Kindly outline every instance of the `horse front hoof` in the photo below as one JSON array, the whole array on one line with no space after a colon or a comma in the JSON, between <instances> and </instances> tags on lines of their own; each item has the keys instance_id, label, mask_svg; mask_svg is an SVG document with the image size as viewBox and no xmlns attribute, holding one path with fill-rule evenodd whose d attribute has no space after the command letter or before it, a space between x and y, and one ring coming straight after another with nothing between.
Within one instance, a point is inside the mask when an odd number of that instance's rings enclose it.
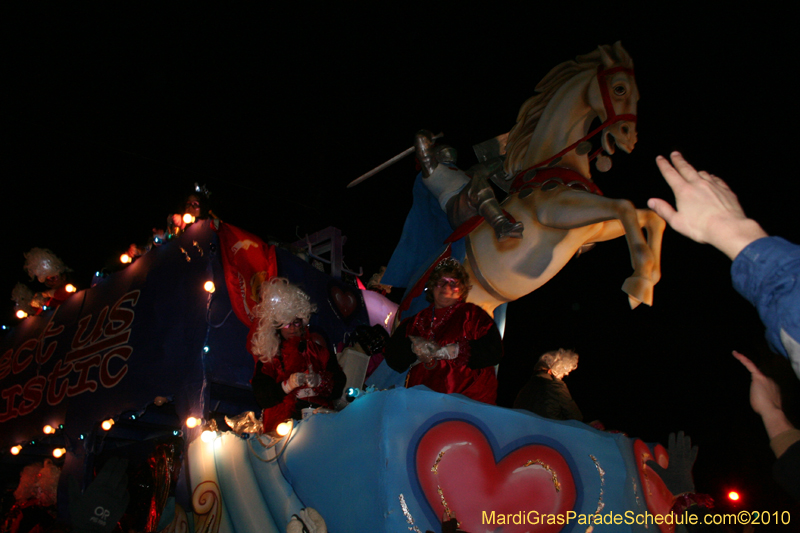
<instances>
[{"instance_id":1,"label":"horse front hoof","mask_svg":"<svg viewBox=\"0 0 800 533\"><path fill-rule=\"evenodd\" d=\"M640 302L652 307L653 301L653 290L654 284L652 280L641 276L631 276L625 280L622 286L622 291L629 295L629 302L633 310Z\"/></svg>"}]
</instances>

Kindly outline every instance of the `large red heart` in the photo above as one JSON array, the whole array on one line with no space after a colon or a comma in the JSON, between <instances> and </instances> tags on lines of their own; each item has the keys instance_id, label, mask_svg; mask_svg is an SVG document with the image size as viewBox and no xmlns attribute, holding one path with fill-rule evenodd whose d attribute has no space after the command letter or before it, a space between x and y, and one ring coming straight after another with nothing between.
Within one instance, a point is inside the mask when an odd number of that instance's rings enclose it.
<instances>
[{"instance_id":1,"label":"large red heart","mask_svg":"<svg viewBox=\"0 0 800 533\"><path fill-rule=\"evenodd\" d=\"M333 286L331 289L331 295L336 306L341 315L346 318L352 314L357 308L358 302L356 296L352 293L342 291L339 287Z\"/></svg>"},{"instance_id":2,"label":"large red heart","mask_svg":"<svg viewBox=\"0 0 800 533\"><path fill-rule=\"evenodd\" d=\"M660 477L653 469L645 464L647 461L654 460L663 468L668 467L669 459L667 451L658 443L653 453L643 441L637 439L634 443L633 447L646 504L649 512L654 515L666 515L670 513L674 497ZM658 526L662 533L674 533L675 528L674 524L662 524Z\"/></svg>"},{"instance_id":3,"label":"large red heart","mask_svg":"<svg viewBox=\"0 0 800 533\"><path fill-rule=\"evenodd\" d=\"M566 516L566 512L573 509L576 499L576 488L570 468L560 453L544 444L530 444L518 448L496 462L491 446L482 432L475 426L463 421L447 421L430 428L421 439L417 448L416 461L417 475L427 500L437 517L455 517L464 531L486 531L501 530L505 533L529 531L542 532L555 532L563 529L563 524L530 523L547 514Z\"/></svg>"}]
</instances>

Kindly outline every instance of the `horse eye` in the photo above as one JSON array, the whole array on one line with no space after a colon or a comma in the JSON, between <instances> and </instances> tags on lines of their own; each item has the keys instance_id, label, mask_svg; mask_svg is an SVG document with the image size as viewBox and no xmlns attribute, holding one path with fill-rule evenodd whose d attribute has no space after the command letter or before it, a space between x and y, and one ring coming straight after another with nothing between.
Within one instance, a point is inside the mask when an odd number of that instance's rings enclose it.
<instances>
[{"instance_id":1,"label":"horse eye","mask_svg":"<svg viewBox=\"0 0 800 533\"><path fill-rule=\"evenodd\" d=\"M625 86L621 85L618 85L613 88L615 95L619 96L623 96L626 94L626 90Z\"/></svg>"}]
</instances>

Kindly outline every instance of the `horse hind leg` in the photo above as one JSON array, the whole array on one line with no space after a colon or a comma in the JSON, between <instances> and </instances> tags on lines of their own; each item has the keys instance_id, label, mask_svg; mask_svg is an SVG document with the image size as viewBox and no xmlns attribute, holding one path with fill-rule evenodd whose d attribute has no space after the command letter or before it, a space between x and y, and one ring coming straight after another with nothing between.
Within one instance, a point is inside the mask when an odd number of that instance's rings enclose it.
<instances>
[{"instance_id":1,"label":"horse hind leg","mask_svg":"<svg viewBox=\"0 0 800 533\"><path fill-rule=\"evenodd\" d=\"M647 234L647 240L645 256L650 255L645 259L651 265L649 277L643 277L635 273L623 283L622 290L629 295L629 303L632 309L638 306L642 302L652 307L653 299L653 287L661 278L661 250L663 233L666 227L666 222L654 212L648 209L637 209L636 213L639 225L644 228ZM631 251L632 257L634 252L632 247Z\"/></svg>"},{"instance_id":2,"label":"horse hind leg","mask_svg":"<svg viewBox=\"0 0 800 533\"><path fill-rule=\"evenodd\" d=\"M653 303L653 296L654 284L651 279L640 276L631 276L625 280L621 288L628 296L629 305L631 309L635 309L641 302L651 307Z\"/></svg>"},{"instance_id":3,"label":"horse hind leg","mask_svg":"<svg viewBox=\"0 0 800 533\"><path fill-rule=\"evenodd\" d=\"M591 240L594 242L608 240L624 234L628 243L633 273L623 284L622 289L629 297L629 303L632 309L643 303L651 306L653 302L653 288L660 275L656 255L642 233L638 213L629 200L613 199L559 187L557 189L541 194L541 202L537 203L536 214L540 223L549 227L564 229L570 229L596 223L607 222L603 230ZM660 233L657 242L660 244Z\"/></svg>"}]
</instances>

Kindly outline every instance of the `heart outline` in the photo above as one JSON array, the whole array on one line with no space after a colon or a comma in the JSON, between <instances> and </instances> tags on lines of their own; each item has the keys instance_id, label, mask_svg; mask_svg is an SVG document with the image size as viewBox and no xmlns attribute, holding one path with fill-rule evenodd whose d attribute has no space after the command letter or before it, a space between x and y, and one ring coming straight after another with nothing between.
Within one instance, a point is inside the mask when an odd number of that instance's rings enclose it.
<instances>
[{"instance_id":1,"label":"heart outline","mask_svg":"<svg viewBox=\"0 0 800 533\"><path fill-rule=\"evenodd\" d=\"M644 463L650 460L656 461L662 468L668 467L669 459L667 450L661 445L657 444L652 451L642 440L638 439L633 443L633 451L639 476L640 483L648 512L654 515L665 515L670 513L674 497L658 474L649 466ZM663 523L658 526L662 533L674 533L676 525Z\"/></svg>"},{"instance_id":2,"label":"heart outline","mask_svg":"<svg viewBox=\"0 0 800 533\"><path fill-rule=\"evenodd\" d=\"M536 510L540 513L563 514L579 507L582 497L578 470L570 466L573 462L570 456L541 441L514 442L510 449L497 451L499 447L490 434L471 422L463 419L443 419L435 422L422 431L409 466L414 468L420 492L419 502L428 502L426 513L429 517L439 515L433 523L438 523L442 511L448 508L466 530L485 530L487 524L480 524L481 511L503 514ZM562 530L565 524L533 525L524 522L520 524L497 525L504 531L521 531L554 532ZM462 461L477 461L477 465L467 469L460 465ZM468 484L458 481L459 476L475 485L466 490ZM437 473L430 472L437 462ZM555 491L556 478L561 490Z\"/></svg>"}]
</instances>

